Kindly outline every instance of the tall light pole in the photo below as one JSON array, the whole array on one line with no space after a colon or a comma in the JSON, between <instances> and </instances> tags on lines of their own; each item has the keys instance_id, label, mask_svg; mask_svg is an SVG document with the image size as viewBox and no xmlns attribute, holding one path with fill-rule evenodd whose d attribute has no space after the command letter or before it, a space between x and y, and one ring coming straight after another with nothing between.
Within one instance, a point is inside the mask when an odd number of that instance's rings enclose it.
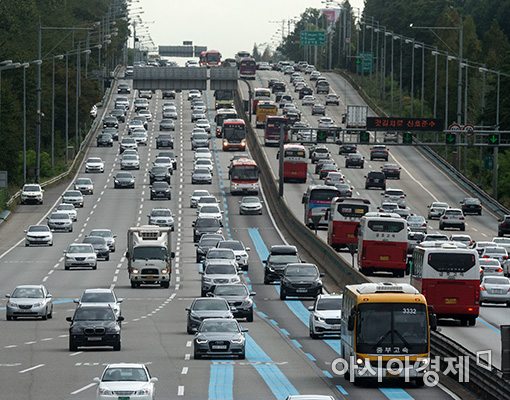
<instances>
[{"instance_id":1,"label":"tall light pole","mask_svg":"<svg viewBox=\"0 0 510 400\"><path fill-rule=\"evenodd\" d=\"M412 53L411 72L411 86L410 90L411 98L411 117L414 117L414 82L415 62L415 53L414 51L415 47L415 43L414 39L407 39L405 40L406 44L411 44Z\"/></svg>"},{"instance_id":2,"label":"tall light pole","mask_svg":"<svg viewBox=\"0 0 510 400\"><path fill-rule=\"evenodd\" d=\"M437 99L438 79L438 57L439 53L437 50L437 46L436 49L430 53L434 56L434 85L434 94L433 115L435 119L437 116Z\"/></svg>"},{"instance_id":3,"label":"tall light pole","mask_svg":"<svg viewBox=\"0 0 510 400\"><path fill-rule=\"evenodd\" d=\"M52 107L51 130L51 163L53 169L55 166L55 60L61 60L65 57L62 55L57 55L52 58Z\"/></svg>"},{"instance_id":4,"label":"tall light pole","mask_svg":"<svg viewBox=\"0 0 510 400\"><path fill-rule=\"evenodd\" d=\"M423 43L421 44L422 50L422 58L421 79L421 116L423 119L424 115L424 100L425 80L425 44Z\"/></svg>"},{"instance_id":5,"label":"tall light pole","mask_svg":"<svg viewBox=\"0 0 510 400\"><path fill-rule=\"evenodd\" d=\"M27 146L26 123L26 70L29 66L28 62L21 64L23 71L23 183L25 184L27 181Z\"/></svg>"}]
</instances>

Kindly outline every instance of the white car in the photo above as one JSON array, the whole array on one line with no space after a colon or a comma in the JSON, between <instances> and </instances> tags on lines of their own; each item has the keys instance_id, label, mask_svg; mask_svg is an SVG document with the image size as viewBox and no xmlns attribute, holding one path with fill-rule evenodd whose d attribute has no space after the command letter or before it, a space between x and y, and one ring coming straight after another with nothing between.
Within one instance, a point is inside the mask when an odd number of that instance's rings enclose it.
<instances>
[{"instance_id":1,"label":"white car","mask_svg":"<svg viewBox=\"0 0 510 400\"><path fill-rule=\"evenodd\" d=\"M84 204L84 199L82 193L78 190L68 190L62 195L62 199L63 203L67 203L72 204L76 207L78 207L83 208Z\"/></svg>"},{"instance_id":2,"label":"white car","mask_svg":"<svg viewBox=\"0 0 510 400\"><path fill-rule=\"evenodd\" d=\"M72 267L90 267L94 270L97 269L97 257L96 253L92 244L80 243L73 243L68 246L67 251L64 251L65 260L64 265L65 270L68 270Z\"/></svg>"},{"instance_id":3,"label":"white car","mask_svg":"<svg viewBox=\"0 0 510 400\"><path fill-rule=\"evenodd\" d=\"M205 190L196 190L191 194L190 201L190 207L192 208L196 208L197 206L197 204L201 197L207 196L211 196L210 195L209 191Z\"/></svg>"},{"instance_id":4,"label":"white car","mask_svg":"<svg viewBox=\"0 0 510 400\"><path fill-rule=\"evenodd\" d=\"M442 230L448 227L451 228L457 228L461 230L461 231L465 231L465 218L463 213L461 209L447 208L439 218L439 229Z\"/></svg>"},{"instance_id":5,"label":"white car","mask_svg":"<svg viewBox=\"0 0 510 400\"><path fill-rule=\"evenodd\" d=\"M433 202L432 204L427 207L429 208L428 215L428 219L439 219L446 209L450 208L449 207L448 203L442 202Z\"/></svg>"},{"instance_id":6,"label":"white car","mask_svg":"<svg viewBox=\"0 0 510 400\"><path fill-rule=\"evenodd\" d=\"M341 317L342 295L332 294L322 294L317 296L314 305L308 308L310 312L309 321L309 334L312 339L317 339L323 335L330 334L339 335L341 326L340 325Z\"/></svg>"},{"instance_id":7,"label":"white car","mask_svg":"<svg viewBox=\"0 0 510 400\"><path fill-rule=\"evenodd\" d=\"M197 208L199 208L204 205L207 204L209 205L214 204L218 204L219 202L215 196L211 195L207 196L206 194L206 196L202 196L198 199L197 204Z\"/></svg>"},{"instance_id":8,"label":"white car","mask_svg":"<svg viewBox=\"0 0 510 400\"><path fill-rule=\"evenodd\" d=\"M101 377L95 377L93 381L97 383L96 396L97 400L127 399L134 400L155 400L155 384L159 379L150 376L148 369L142 364L120 363L118 364L110 364L106 366ZM129 393L124 397L119 395Z\"/></svg>"},{"instance_id":9,"label":"white car","mask_svg":"<svg viewBox=\"0 0 510 400\"><path fill-rule=\"evenodd\" d=\"M312 106L316 103L317 99L314 96L310 95L305 95L302 100L302 105L305 106Z\"/></svg>"},{"instance_id":10,"label":"white car","mask_svg":"<svg viewBox=\"0 0 510 400\"><path fill-rule=\"evenodd\" d=\"M207 159L212 160L212 154L209 148L204 147L200 147L196 149L195 150L194 155L194 159L196 160L200 158L204 158Z\"/></svg>"},{"instance_id":11,"label":"white car","mask_svg":"<svg viewBox=\"0 0 510 400\"><path fill-rule=\"evenodd\" d=\"M121 159L120 164L121 170L131 169L135 169L139 170L140 166L139 157L135 155L123 155Z\"/></svg>"},{"instance_id":12,"label":"white car","mask_svg":"<svg viewBox=\"0 0 510 400\"><path fill-rule=\"evenodd\" d=\"M209 121L206 119L198 119L195 123L195 125L196 127L204 129L206 132L210 132L211 128Z\"/></svg>"},{"instance_id":13,"label":"white car","mask_svg":"<svg viewBox=\"0 0 510 400\"><path fill-rule=\"evenodd\" d=\"M194 169L199 168L207 168L212 175L214 167L211 160L206 158L199 158L194 161Z\"/></svg>"},{"instance_id":14,"label":"white car","mask_svg":"<svg viewBox=\"0 0 510 400\"><path fill-rule=\"evenodd\" d=\"M217 204L208 204L206 205L202 205L197 211L197 217L198 219L203 218L214 218L220 220L221 220L223 216L223 212Z\"/></svg>"},{"instance_id":15,"label":"white car","mask_svg":"<svg viewBox=\"0 0 510 400\"><path fill-rule=\"evenodd\" d=\"M244 196L240 202L239 200L240 208L240 215L253 214L263 215L262 214L262 208L263 210L262 201L256 196Z\"/></svg>"},{"instance_id":16,"label":"white car","mask_svg":"<svg viewBox=\"0 0 510 400\"><path fill-rule=\"evenodd\" d=\"M92 195L94 190L94 186L93 181L89 178L77 178L74 184L74 189L82 192L82 194L87 194Z\"/></svg>"},{"instance_id":17,"label":"white car","mask_svg":"<svg viewBox=\"0 0 510 400\"><path fill-rule=\"evenodd\" d=\"M506 252L510 252L510 238L508 237L494 237L492 240L493 242L497 244L497 246L505 248L508 251Z\"/></svg>"},{"instance_id":18,"label":"white car","mask_svg":"<svg viewBox=\"0 0 510 400\"><path fill-rule=\"evenodd\" d=\"M61 211L65 212L70 216L73 221L77 221L77 211L73 203L67 203L63 202L65 203L61 203L56 207L55 211Z\"/></svg>"},{"instance_id":19,"label":"white car","mask_svg":"<svg viewBox=\"0 0 510 400\"><path fill-rule=\"evenodd\" d=\"M380 195L384 196L384 201L395 202L397 203L399 207L404 208L406 207L406 195L403 190L400 189L388 188Z\"/></svg>"},{"instance_id":20,"label":"white car","mask_svg":"<svg viewBox=\"0 0 510 400\"><path fill-rule=\"evenodd\" d=\"M85 172L87 173L92 172L97 172L104 173L105 168L104 163L102 159L97 157L91 157L86 160L85 168Z\"/></svg>"},{"instance_id":21,"label":"white car","mask_svg":"<svg viewBox=\"0 0 510 400\"><path fill-rule=\"evenodd\" d=\"M148 122L151 122L152 120L152 115L150 111L145 109L146 110L141 109L143 110L139 110L137 114L139 115L137 116L141 116L145 117Z\"/></svg>"},{"instance_id":22,"label":"white car","mask_svg":"<svg viewBox=\"0 0 510 400\"><path fill-rule=\"evenodd\" d=\"M30 247L28 246L35 245L44 245L53 246L53 235L51 229L46 225L32 225L27 228L24 232L26 233L25 238L25 246Z\"/></svg>"},{"instance_id":23,"label":"white car","mask_svg":"<svg viewBox=\"0 0 510 400\"><path fill-rule=\"evenodd\" d=\"M21 200L21 204L25 204L33 202L39 204L43 204L43 193L44 191L39 184L25 184L22 189L21 196L20 195Z\"/></svg>"},{"instance_id":24,"label":"white car","mask_svg":"<svg viewBox=\"0 0 510 400\"><path fill-rule=\"evenodd\" d=\"M145 130L137 129L131 135L131 136L135 141L137 144L138 145L142 145L147 146L148 136L146 131Z\"/></svg>"},{"instance_id":25,"label":"white car","mask_svg":"<svg viewBox=\"0 0 510 400\"><path fill-rule=\"evenodd\" d=\"M138 157L139 159L139 156L138 149L136 148L132 149L128 149L126 150L122 153L122 156L130 155L134 155Z\"/></svg>"},{"instance_id":26,"label":"white car","mask_svg":"<svg viewBox=\"0 0 510 400\"><path fill-rule=\"evenodd\" d=\"M188 96L188 100L192 100L194 98L198 97L202 97L201 92L198 90L193 90L195 89L191 90L190 89Z\"/></svg>"},{"instance_id":27,"label":"white car","mask_svg":"<svg viewBox=\"0 0 510 400\"><path fill-rule=\"evenodd\" d=\"M156 158L153 163L153 165L159 167L163 167L172 169L173 168L173 164L171 158L167 157L156 157Z\"/></svg>"},{"instance_id":28,"label":"white car","mask_svg":"<svg viewBox=\"0 0 510 400\"><path fill-rule=\"evenodd\" d=\"M236 240L224 240L217 243L216 247L221 249L225 248L233 250L238 264L241 269L248 272L249 261L249 257L248 253L251 249L249 247L245 247L242 241Z\"/></svg>"}]
</instances>

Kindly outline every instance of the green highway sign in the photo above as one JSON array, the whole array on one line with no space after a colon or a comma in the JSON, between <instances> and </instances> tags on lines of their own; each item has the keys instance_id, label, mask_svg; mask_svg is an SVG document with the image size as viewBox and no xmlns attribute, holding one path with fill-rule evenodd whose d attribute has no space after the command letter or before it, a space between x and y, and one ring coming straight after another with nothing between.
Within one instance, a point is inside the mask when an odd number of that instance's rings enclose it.
<instances>
[{"instance_id":1,"label":"green highway sign","mask_svg":"<svg viewBox=\"0 0 510 400\"><path fill-rule=\"evenodd\" d=\"M412 144L413 142L413 133L408 131L407 131L403 133L403 144Z\"/></svg>"},{"instance_id":2,"label":"green highway sign","mask_svg":"<svg viewBox=\"0 0 510 400\"><path fill-rule=\"evenodd\" d=\"M363 144L368 144L369 142L370 137L369 136L369 132L367 131L363 131L359 133L359 142Z\"/></svg>"},{"instance_id":3,"label":"green highway sign","mask_svg":"<svg viewBox=\"0 0 510 400\"><path fill-rule=\"evenodd\" d=\"M301 31L300 36L300 44L303 45L312 45L316 46L320 45L324 45L326 40L326 35L325 31Z\"/></svg>"},{"instance_id":4,"label":"green highway sign","mask_svg":"<svg viewBox=\"0 0 510 400\"><path fill-rule=\"evenodd\" d=\"M325 143L327 140L328 135L328 131L324 130L318 130L317 133L317 142L320 143Z\"/></svg>"},{"instance_id":5,"label":"green highway sign","mask_svg":"<svg viewBox=\"0 0 510 400\"><path fill-rule=\"evenodd\" d=\"M495 146L499 145L499 134L495 133L494 133L487 135L487 143L490 145Z\"/></svg>"},{"instance_id":6,"label":"green highway sign","mask_svg":"<svg viewBox=\"0 0 510 400\"><path fill-rule=\"evenodd\" d=\"M447 132L445 138L445 143L448 145L452 145L456 144L457 138L457 137L456 133Z\"/></svg>"},{"instance_id":7,"label":"green highway sign","mask_svg":"<svg viewBox=\"0 0 510 400\"><path fill-rule=\"evenodd\" d=\"M360 74L370 73L372 71L373 67L373 53L369 52L360 52L356 58L357 73Z\"/></svg>"}]
</instances>

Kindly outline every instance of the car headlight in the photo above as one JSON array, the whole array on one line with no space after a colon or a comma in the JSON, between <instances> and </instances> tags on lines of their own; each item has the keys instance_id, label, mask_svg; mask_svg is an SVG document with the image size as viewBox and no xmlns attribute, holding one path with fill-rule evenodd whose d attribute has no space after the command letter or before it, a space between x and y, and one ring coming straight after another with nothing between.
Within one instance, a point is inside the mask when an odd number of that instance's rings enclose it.
<instances>
[{"instance_id":1,"label":"car headlight","mask_svg":"<svg viewBox=\"0 0 510 400\"><path fill-rule=\"evenodd\" d=\"M212 279L205 277L204 276L203 281L208 283L212 283Z\"/></svg>"},{"instance_id":2,"label":"car headlight","mask_svg":"<svg viewBox=\"0 0 510 400\"><path fill-rule=\"evenodd\" d=\"M140 389L135 392L135 395L149 395L151 394L150 389L146 388L142 388L144 389Z\"/></svg>"},{"instance_id":3,"label":"car headlight","mask_svg":"<svg viewBox=\"0 0 510 400\"><path fill-rule=\"evenodd\" d=\"M8 305L12 307L18 307L18 304L13 302L8 302Z\"/></svg>"},{"instance_id":4,"label":"car headlight","mask_svg":"<svg viewBox=\"0 0 510 400\"><path fill-rule=\"evenodd\" d=\"M119 182L116 178L114 181L117 185Z\"/></svg>"},{"instance_id":5,"label":"car headlight","mask_svg":"<svg viewBox=\"0 0 510 400\"><path fill-rule=\"evenodd\" d=\"M270 266L267 267L270 272L274 272L274 268Z\"/></svg>"},{"instance_id":6,"label":"car headlight","mask_svg":"<svg viewBox=\"0 0 510 400\"><path fill-rule=\"evenodd\" d=\"M139 273L139 270L137 269L132 269L132 273L137 274Z\"/></svg>"},{"instance_id":7,"label":"car headlight","mask_svg":"<svg viewBox=\"0 0 510 400\"><path fill-rule=\"evenodd\" d=\"M208 343L208 340L206 339L197 338L196 341L197 344L204 344Z\"/></svg>"},{"instance_id":8,"label":"car headlight","mask_svg":"<svg viewBox=\"0 0 510 400\"><path fill-rule=\"evenodd\" d=\"M97 258L94 256L91 256L87 257L87 260L94 260Z\"/></svg>"},{"instance_id":9,"label":"car headlight","mask_svg":"<svg viewBox=\"0 0 510 400\"><path fill-rule=\"evenodd\" d=\"M248 299L242 302L244 303L242 305L246 307L248 307L252 305L253 303L254 302L250 299Z\"/></svg>"},{"instance_id":10,"label":"car headlight","mask_svg":"<svg viewBox=\"0 0 510 400\"><path fill-rule=\"evenodd\" d=\"M101 395L113 395L113 391L109 390L110 389L102 388L101 387L98 389L98 393Z\"/></svg>"},{"instance_id":11,"label":"car headlight","mask_svg":"<svg viewBox=\"0 0 510 400\"><path fill-rule=\"evenodd\" d=\"M244 342L244 338L242 337L238 337L240 338L232 339L231 338L231 343L238 344L240 344Z\"/></svg>"},{"instance_id":12,"label":"car headlight","mask_svg":"<svg viewBox=\"0 0 510 400\"><path fill-rule=\"evenodd\" d=\"M232 278L231 278L230 282L232 283L236 283L240 282L240 278L237 276Z\"/></svg>"},{"instance_id":13,"label":"car headlight","mask_svg":"<svg viewBox=\"0 0 510 400\"><path fill-rule=\"evenodd\" d=\"M34 304L33 303L32 307L40 307L44 305L44 304L43 302L39 302Z\"/></svg>"},{"instance_id":14,"label":"car headlight","mask_svg":"<svg viewBox=\"0 0 510 400\"><path fill-rule=\"evenodd\" d=\"M323 322L324 322L324 319L321 317L317 315L314 316L314 317L316 321Z\"/></svg>"},{"instance_id":15,"label":"car headlight","mask_svg":"<svg viewBox=\"0 0 510 400\"><path fill-rule=\"evenodd\" d=\"M168 270L167 269L163 269L162 271L161 269L161 274L167 274L168 272Z\"/></svg>"}]
</instances>

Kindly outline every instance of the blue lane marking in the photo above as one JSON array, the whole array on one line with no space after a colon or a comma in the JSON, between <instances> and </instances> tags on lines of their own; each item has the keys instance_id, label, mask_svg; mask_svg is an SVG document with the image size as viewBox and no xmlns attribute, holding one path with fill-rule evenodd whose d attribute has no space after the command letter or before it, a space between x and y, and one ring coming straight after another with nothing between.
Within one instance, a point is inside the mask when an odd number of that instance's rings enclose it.
<instances>
[{"instance_id":1,"label":"blue lane marking","mask_svg":"<svg viewBox=\"0 0 510 400\"><path fill-rule=\"evenodd\" d=\"M328 378L333 378L332 374L327 370L322 370L323 374Z\"/></svg>"},{"instance_id":2,"label":"blue lane marking","mask_svg":"<svg viewBox=\"0 0 510 400\"><path fill-rule=\"evenodd\" d=\"M263 318L267 318L266 319L268 318L267 314L263 313L265 312L259 311L258 312L259 316Z\"/></svg>"},{"instance_id":3,"label":"blue lane marking","mask_svg":"<svg viewBox=\"0 0 510 400\"><path fill-rule=\"evenodd\" d=\"M297 390L288 379L281 371L278 366L272 364L272 360L256 342L252 339L250 335L246 335L246 358L251 362L260 362L265 364L256 364L254 367L271 390L276 399L283 400L290 395L297 395L300 393Z\"/></svg>"},{"instance_id":4,"label":"blue lane marking","mask_svg":"<svg viewBox=\"0 0 510 400\"><path fill-rule=\"evenodd\" d=\"M234 366L231 364L216 364L212 363L210 367L210 376L208 394L208 400L233 400L233 392L234 370Z\"/></svg>"},{"instance_id":5,"label":"blue lane marking","mask_svg":"<svg viewBox=\"0 0 510 400\"><path fill-rule=\"evenodd\" d=\"M305 354L311 361L315 362L316 360L316 359L313 355L309 353L305 353Z\"/></svg>"},{"instance_id":6,"label":"blue lane marking","mask_svg":"<svg viewBox=\"0 0 510 400\"><path fill-rule=\"evenodd\" d=\"M275 326L279 325L278 324L278 322L274 321L276 320L270 319L270 323Z\"/></svg>"},{"instance_id":7,"label":"blue lane marking","mask_svg":"<svg viewBox=\"0 0 510 400\"><path fill-rule=\"evenodd\" d=\"M302 348L302 345L295 339L291 339L291 341L294 345L294 346L298 348Z\"/></svg>"},{"instance_id":8,"label":"blue lane marking","mask_svg":"<svg viewBox=\"0 0 510 400\"><path fill-rule=\"evenodd\" d=\"M337 390L343 395L347 396L348 394L348 392L340 385L336 385Z\"/></svg>"},{"instance_id":9,"label":"blue lane marking","mask_svg":"<svg viewBox=\"0 0 510 400\"><path fill-rule=\"evenodd\" d=\"M478 317L478 321L479 321L487 327L494 331L499 335L501 334L500 330L495 327L483 319L484 318Z\"/></svg>"},{"instance_id":10,"label":"blue lane marking","mask_svg":"<svg viewBox=\"0 0 510 400\"><path fill-rule=\"evenodd\" d=\"M284 335L289 336L290 336L290 334L286 329L282 328L280 328L280 330Z\"/></svg>"},{"instance_id":11,"label":"blue lane marking","mask_svg":"<svg viewBox=\"0 0 510 400\"><path fill-rule=\"evenodd\" d=\"M258 229L259 228L248 228L248 232L255 246L255 248L260 259L262 261L267 259L269 255L269 252L262 238Z\"/></svg>"},{"instance_id":12,"label":"blue lane marking","mask_svg":"<svg viewBox=\"0 0 510 400\"><path fill-rule=\"evenodd\" d=\"M412 398L405 390L398 388L379 388L379 391L387 398L391 400L413 400L413 396Z\"/></svg>"}]
</instances>

